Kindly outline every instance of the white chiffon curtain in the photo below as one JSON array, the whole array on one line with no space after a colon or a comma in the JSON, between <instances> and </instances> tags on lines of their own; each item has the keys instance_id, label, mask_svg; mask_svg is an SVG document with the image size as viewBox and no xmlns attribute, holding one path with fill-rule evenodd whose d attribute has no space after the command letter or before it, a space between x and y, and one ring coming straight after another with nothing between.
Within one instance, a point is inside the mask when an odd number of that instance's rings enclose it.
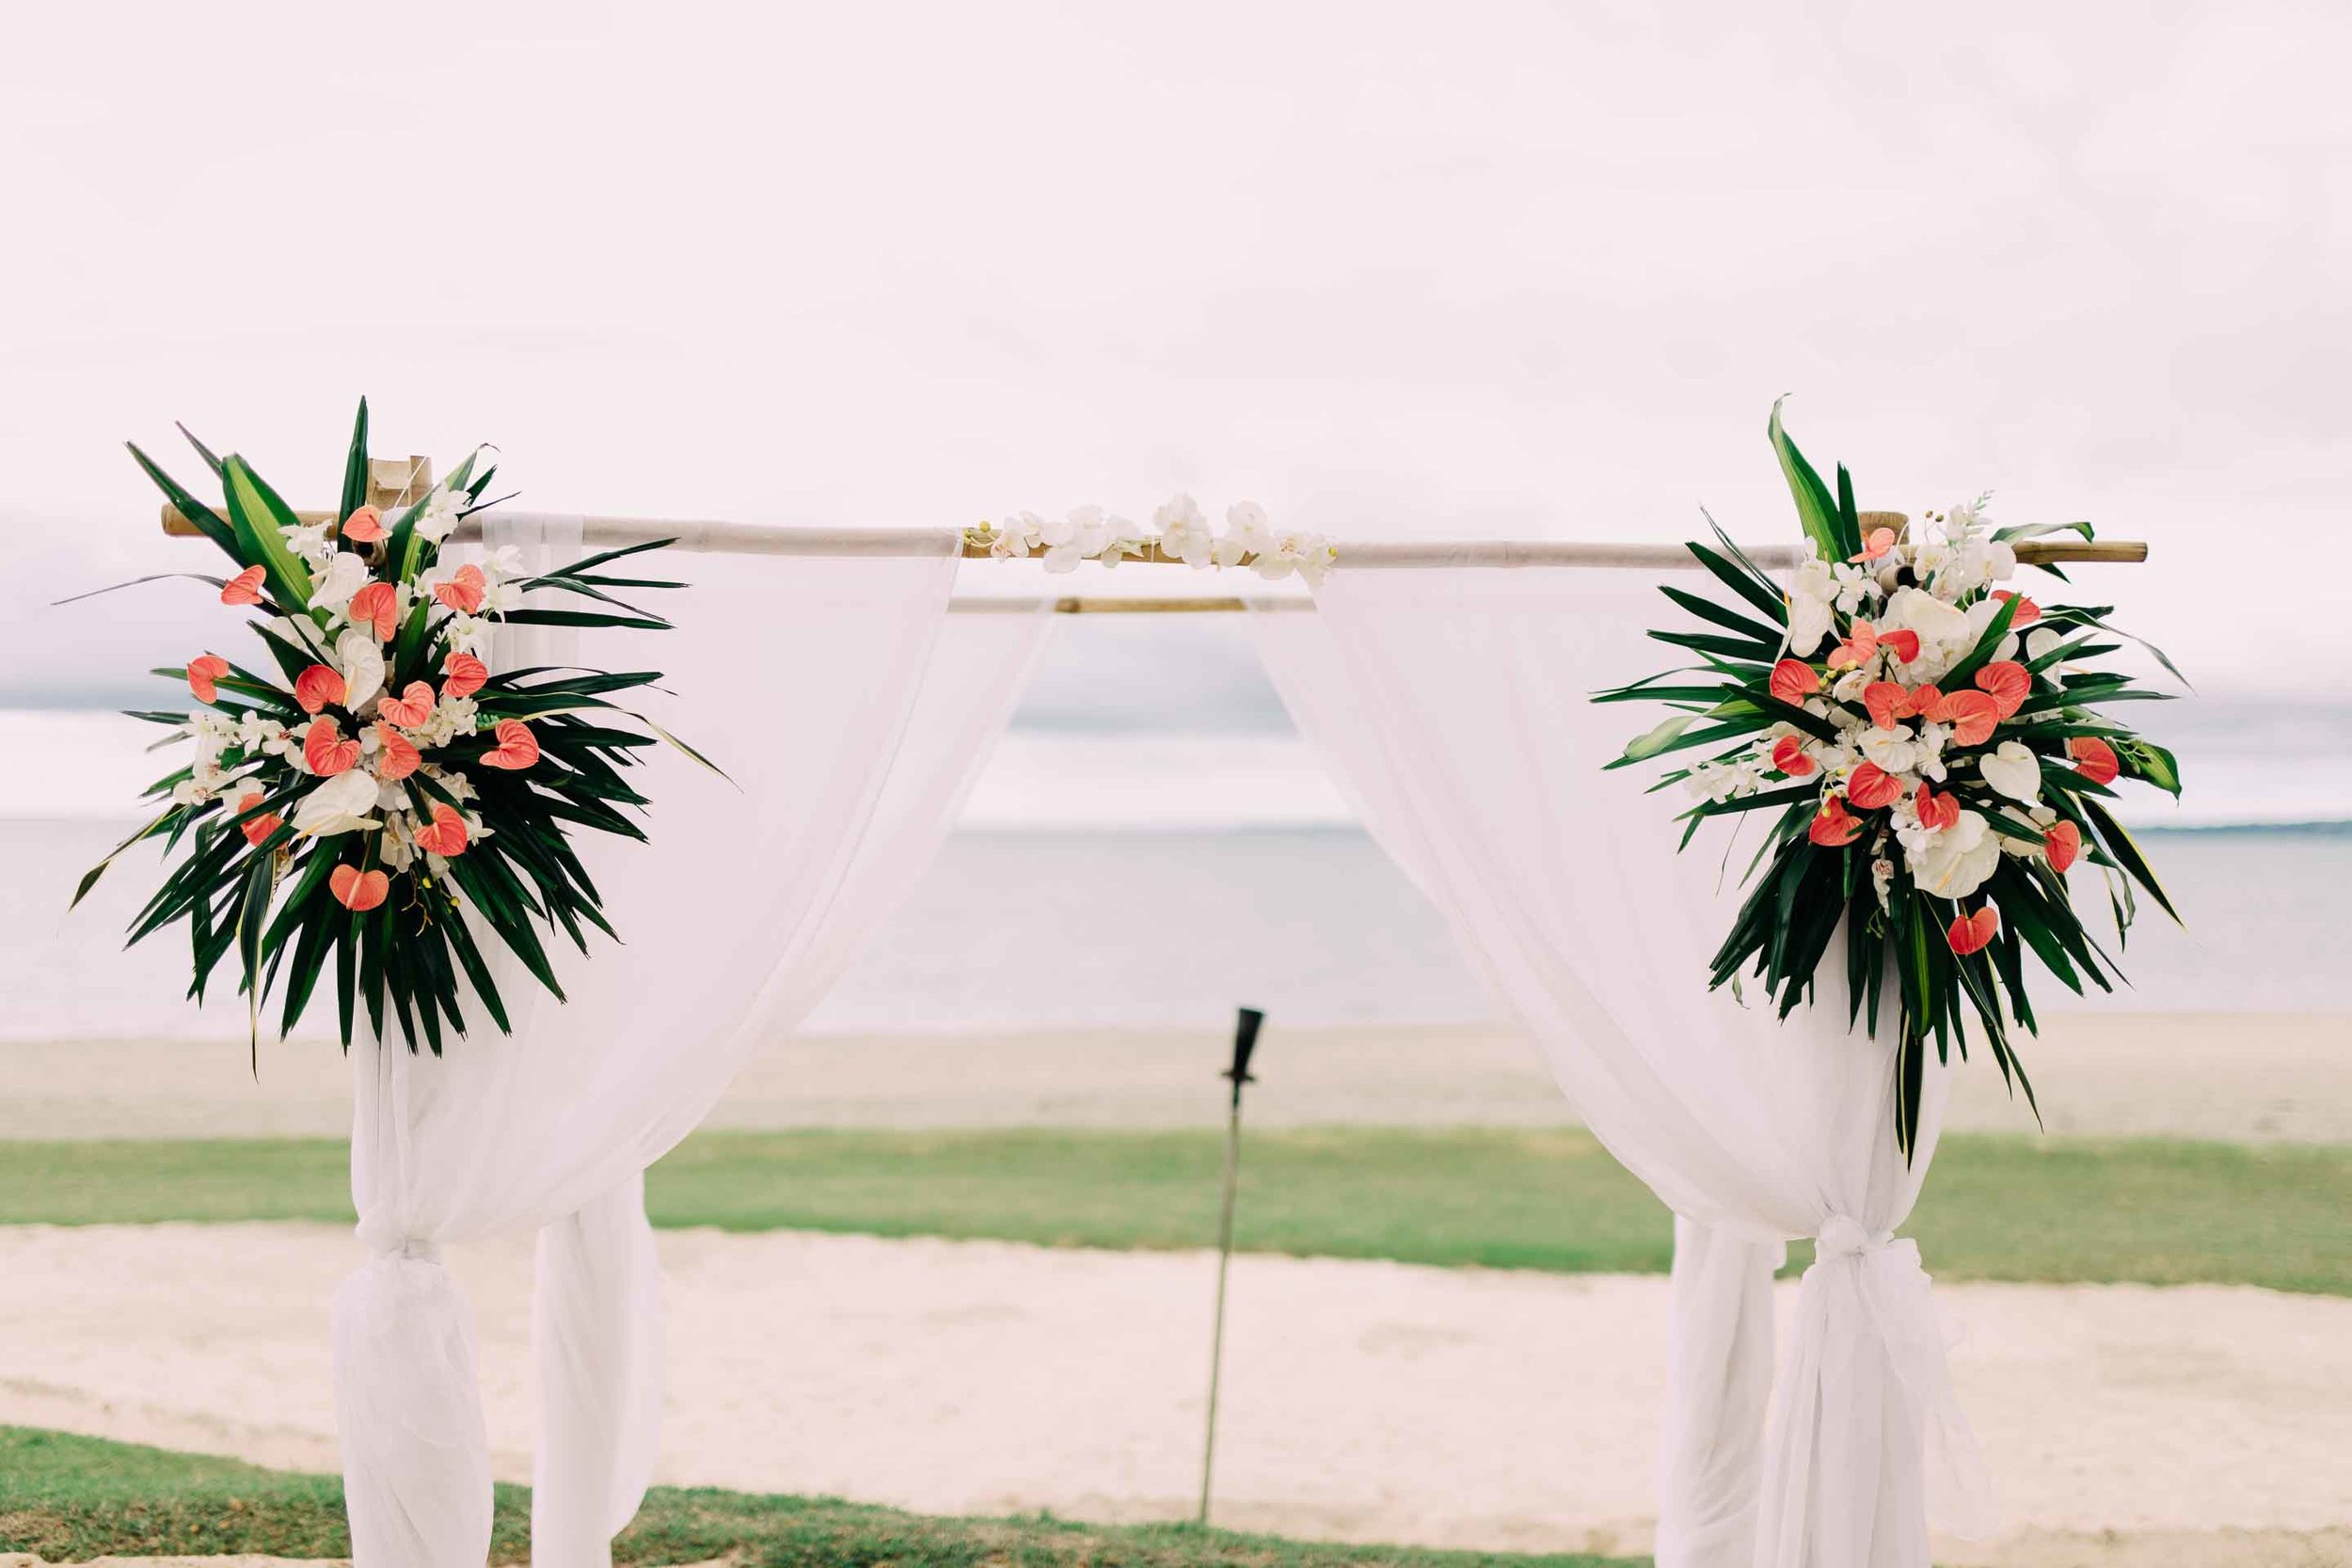
<instances>
[{"instance_id":1,"label":"white chiffon curtain","mask_svg":"<svg viewBox=\"0 0 2352 1568\"><path fill-rule=\"evenodd\" d=\"M469 1307L439 1259L445 1243L540 1226L533 1328L542 1415L533 1506L533 1561L557 1568L608 1563L610 1536L635 1512L651 1471L660 1402L660 1276L643 1208L642 1171L697 1125L755 1045L792 1027L930 859L1009 711L1045 622L1038 613L948 614L958 541L943 531L914 553L849 556L651 558L692 587L656 597L680 628L664 634L597 630L592 651L599 668L662 670L675 698L648 692L644 705L727 770L728 784L663 748L649 752L639 787L654 800L648 847L582 835L584 856L622 939L555 954L566 1005L512 968L502 988L516 1029L503 1037L484 1022L439 1057L356 1040L353 1191L368 1257L335 1299L337 1399L356 1561L363 1568L475 1568L488 1549L491 1491ZM516 627L499 649L502 667L573 661L568 634ZM527 538L493 523L489 545L516 544L534 566L577 556L577 530L539 526Z\"/></svg>"},{"instance_id":2,"label":"white chiffon curtain","mask_svg":"<svg viewBox=\"0 0 2352 1568\"><path fill-rule=\"evenodd\" d=\"M1535 1038L1565 1095L1597 1136L1677 1214L1658 1557L1663 1568L1925 1568L1931 1470L1951 1528L1973 1534L1988 1523L1988 1488L1945 1376L1944 1342L1914 1243L1891 1238L1910 1212L1934 1148L1946 1080L1931 1071L1915 1157L1907 1164L1892 1140L1891 1008L1878 1039L1848 1029L1842 954L1832 952L1818 1003L1781 1025L1757 998L1706 989L1706 962L1727 926L1756 829L1726 854L1721 830L1675 853L1680 793L1645 796L1643 778L1600 768L1649 718L1587 701L1590 691L1662 667L1673 652L1641 635L1667 608L1647 574L1581 568L1348 569L1343 560L1316 593L1315 613L1254 614L1259 648L1293 716L1361 804L1374 833L1441 911L1498 997ZM1787 1239L1817 1238L1819 1260L1805 1273L1775 1388L1771 1280Z\"/></svg>"}]
</instances>

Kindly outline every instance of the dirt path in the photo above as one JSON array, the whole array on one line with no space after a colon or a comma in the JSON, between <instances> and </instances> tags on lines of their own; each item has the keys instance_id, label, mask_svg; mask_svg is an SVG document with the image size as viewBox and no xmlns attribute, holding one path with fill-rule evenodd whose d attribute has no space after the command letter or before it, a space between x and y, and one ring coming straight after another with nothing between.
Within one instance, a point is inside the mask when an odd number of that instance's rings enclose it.
<instances>
[{"instance_id":1,"label":"dirt path","mask_svg":"<svg viewBox=\"0 0 2352 1568\"><path fill-rule=\"evenodd\" d=\"M672 1360L661 1479L755 1490L834 1494L932 1512L1052 1511L1116 1521L1184 1516L1197 1483L1209 1279L1206 1257L1048 1251L1006 1243L664 1232ZM1430 1270L1391 1264L1248 1257L1236 1260L1218 1484L1220 1523L1298 1535L1526 1549L1646 1547L1665 1282ZM2352 1302L2227 1288L1962 1286L1941 1294L1968 1335L1953 1366L2001 1485L2007 1535L1994 1548L1942 1551L1945 1563L2303 1564L2328 1560L2329 1528L2352 1520ZM314 1226L242 1226L0 1229L0 1418L310 1468L335 1468L326 1323L327 1295L357 1255L347 1232ZM455 1256L481 1318L485 1402L500 1473L528 1478L527 1249L513 1245Z\"/></svg>"}]
</instances>

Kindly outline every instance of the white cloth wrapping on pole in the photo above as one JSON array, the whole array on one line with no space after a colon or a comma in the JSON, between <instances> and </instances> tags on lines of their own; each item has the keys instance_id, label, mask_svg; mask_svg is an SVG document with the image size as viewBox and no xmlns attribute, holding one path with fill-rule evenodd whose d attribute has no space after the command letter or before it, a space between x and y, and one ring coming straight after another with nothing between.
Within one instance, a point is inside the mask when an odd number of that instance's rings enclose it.
<instances>
[{"instance_id":1,"label":"white cloth wrapping on pole","mask_svg":"<svg viewBox=\"0 0 2352 1568\"><path fill-rule=\"evenodd\" d=\"M1654 716L1588 701L1593 690L1648 673L1670 657L1642 632L1672 607L1631 575L1546 566L1507 573L1452 566L1351 573L1343 561L1316 592L1317 615L1251 617L1261 651L1292 715L1364 806L1371 830L1437 904L1500 1000L1530 1032L1576 1110L1604 1145L1686 1221L1677 1237L1707 1255L1677 1270L1660 1509L1661 1568L1926 1568L1921 1447L1931 1414L1942 1431L1949 1525L1981 1529L1990 1508L1980 1465L1942 1384L1942 1336L1908 1243L1877 1244L1907 1217L1932 1153L1947 1081L1931 1063L1915 1160L1907 1165L1892 1139L1893 1002L1875 1038L1847 1026L1842 943L1832 947L1816 1004L1781 1023L1759 997L1707 990L1707 960L1728 928L1756 830L1726 849L1724 825L1677 856L1679 795L1644 795L1645 778L1601 768ZM1863 1244L1807 1272L1768 1433L1757 1429L1770 1368L1769 1271L1784 1240L1857 1231Z\"/></svg>"},{"instance_id":2,"label":"white cloth wrapping on pole","mask_svg":"<svg viewBox=\"0 0 2352 1568\"><path fill-rule=\"evenodd\" d=\"M479 1020L438 1058L394 1041L354 1040L353 1193L369 1258L337 1293L337 1403L358 1568L479 1568L489 1544L490 1481L475 1373L471 1312L437 1257L443 1243L543 1225L538 1326L544 1418L564 1429L544 1455L534 1510L541 1564L597 1563L645 1484L659 1375L647 1317L659 1293L635 1184L640 1173L697 1124L755 1045L789 1026L815 1002L862 931L914 877L1009 708L1042 618L960 617L959 639L993 639L989 662L958 646L957 677L992 699L941 732L911 733L940 644L957 565L950 534L935 555L657 560L693 586L656 598L676 631L599 630L585 649L600 668L661 670L672 692L623 693L715 759L735 782L720 780L664 746L648 750L633 782L652 800L648 846L583 833L577 842L622 940L548 946L568 1006L512 963L496 964L514 1034ZM561 628L511 627L494 650L501 669L573 661ZM536 518L517 539L492 523L489 545L518 544L530 566L563 563L579 546ZM900 754L923 758L924 787L888 786Z\"/></svg>"}]
</instances>

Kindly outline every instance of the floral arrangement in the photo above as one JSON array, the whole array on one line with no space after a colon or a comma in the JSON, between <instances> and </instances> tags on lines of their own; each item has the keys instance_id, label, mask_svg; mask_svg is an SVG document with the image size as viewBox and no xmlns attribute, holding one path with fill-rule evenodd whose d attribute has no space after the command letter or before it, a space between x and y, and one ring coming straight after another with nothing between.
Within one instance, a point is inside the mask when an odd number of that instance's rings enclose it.
<instances>
[{"instance_id":1,"label":"floral arrangement","mask_svg":"<svg viewBox=\"0 0 2352 1568\"><path fill-rule=\"evenodd\" d=\"M368 502L367 405L362 400L346 462L341 506L331 518L305 521L239 455L218 457L189 436L223 487L223 508L206 507L134 446L133 456L181 513L230 558L232 575L163 574L209 583L224 606L257 612L247 624L265 657L259 669L209 651L154 673L184 684L197 707L132 713L193 742L193 756L146 792L168 804L81 880L76 904L131 845L156 838L187 850L132 924L132 942L184 921L192 948L191 995L200 1003L215 969L234 947L256 1053L264 995L282 979L281 1035L293 1028L329 966L334 973L342 1041L349 1046L358 1002L380 1037L389 1008L411 1050L466 1031L465 990L502 1031L510 1024L483 946L492 937L561 998L538 927L557 928L585 951L589 927L612 934L595 887L568 840L574 829L644 838L628 810L646 804L622 775L639 749L673 736L609 701L610 694L659 681L659 673L535 668L492 673L487 658L504 626L667 627L670 623L615 598L613 590L675 588L675 582L607 575L598 569L669 540L593 554L554 571L527 575L512 546L460 563L443 560L444 546L494 476L479 448L445 482L392 515ZM589 601L580 610L535 608L537 590Z\"/></svg>"},{"instance_id":2,"label":"floral arrangement","mask_svg":"<svg viewBox=\"0 0 2352 1568\"><path fill-rule=\"evenodd\" d=\"M1070 573L1089 559L1114 568L1121 559L1153 557L1184 562L1196 570L1248 566L1263 578L1278 580L1295 573L1312 585L1319 583L1337 553L1321 533L1274 531L1263 509L1253 502L1238 502L1228 509L1226 532L1218 534L1190 495L1177 494L1155 511L1151 531L1095 506L1083 506L1056 520L1024 511L967 531L965 539L974 547L998 559L1038 557L1048 573Z\"/></svg>"},{"instance_id":3,"label":"floral arrangement","mask_svg":"<svg viewBox=\"0 0 2352 1568\"><path fill-rule=\"evenodd\" d=\"M2112 704L2165 697L2093 662L2121 647L2106 607L2044 605L2010 587L2021 540L2067 531L2092 538L2089 523L1991 528L1979 500L1952 508L1909 536L1889 526L1866 529L1842 466L1835 497L1783 430L1776 405L1768 431L1794 496L1808 549L1785 592L1716 527L1719 548L1687 546L1734 599L1661 589L1704 627L1649 633L1702 661L1597 695L1598 702L1663 702L1679 711L1629 744L1612 768L1689 750L1709 753L1663 776L1693 794L1682 845L1709 818L1777 811L1748 869L1751 891L1711 964L1711 985L1734 984L1752 967L1784 1017L1813 994L1816 973L1841 921L1846 927L1850 1016L1876 1023L1890 974L1899 1016L1898 1139L1907 1153L1915 1133L1926 1042L1967 1052L1966 1013L1975 1014L2006 1079L2033 1097L2010 1038L2011 1025L2036 1029L2025 978L2026 954L2078 994L2086 978L2106 991L2117 967L2076 912L2069 873L2085 862L2104 874L2120 942L2136 914L2135 885L2178 919L2143 855L2108 809L2120 779L2180 793L2174 756L2099 710Z\"/></svg>"}]
</instances>

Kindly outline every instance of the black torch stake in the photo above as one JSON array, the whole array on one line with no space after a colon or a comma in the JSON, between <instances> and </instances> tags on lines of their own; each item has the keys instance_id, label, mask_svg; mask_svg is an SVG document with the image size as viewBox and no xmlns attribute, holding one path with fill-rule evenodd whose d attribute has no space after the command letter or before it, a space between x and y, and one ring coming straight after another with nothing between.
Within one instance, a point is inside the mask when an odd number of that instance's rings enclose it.
<instances>
[{"instance_id":1,"label":"black torch stake","mask_svg":"<svg viewBox=\"0 0 2352 1568\"><path fill-rule=\"evenodd\" d=\"M1232 1254L1239 1159L1243 1085L1255 1081L1248 1069L1263 1015L1256 1009L1241 1008L1238 1015L1232 1065L1223 1075L1232 1082L1228 1131L1224 1155L1222 1198L1218 1234L1219 1260L1217 1269L1201 1488L1196 1524L1205 1527L1209 1521L1213 1467L1217 1416L1228 1270Z\"/></svg>"}]
</instances>

